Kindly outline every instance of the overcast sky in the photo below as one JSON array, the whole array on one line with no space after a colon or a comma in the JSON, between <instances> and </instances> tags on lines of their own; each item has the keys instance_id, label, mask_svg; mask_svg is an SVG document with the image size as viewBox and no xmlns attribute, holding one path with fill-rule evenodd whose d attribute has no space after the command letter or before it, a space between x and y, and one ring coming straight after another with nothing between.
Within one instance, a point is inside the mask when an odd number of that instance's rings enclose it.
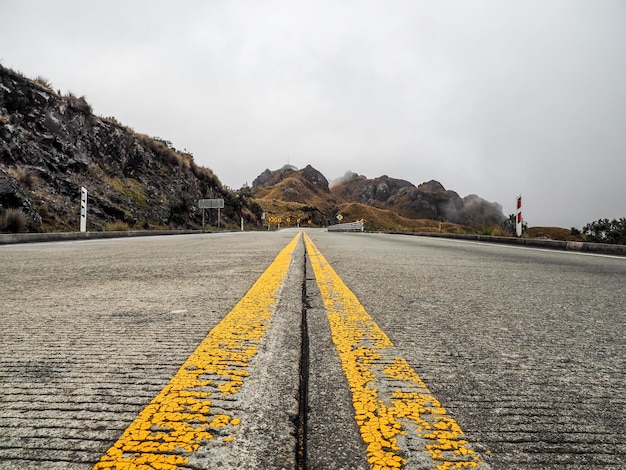
<instances>
[{"instance_id":1,"label":"overcast sky","mask_svg":"<svg viewBox=\"0 0 626 470\"><path fill-rule=\"evenodd\" d=\"M176 148L192 152L198 164L211 168L223 183L235 189L253 181L265 168L278 169L288 162L300 168L310 163L332 181L349 170L373 178L384 174L419 184L434 178L462 196L474 193L501 204L506 215L514 212L516 195L523 195L523 216L530 226L552 225L576 228L599 218L626 217L626 2L622 0L369 1L365 0L206 1L60 0L0 0L0 61L32 78L43 75L55 89L86 97L97 115L113 116L136 131L170 140Z\"/></svg>"}]
</instances>

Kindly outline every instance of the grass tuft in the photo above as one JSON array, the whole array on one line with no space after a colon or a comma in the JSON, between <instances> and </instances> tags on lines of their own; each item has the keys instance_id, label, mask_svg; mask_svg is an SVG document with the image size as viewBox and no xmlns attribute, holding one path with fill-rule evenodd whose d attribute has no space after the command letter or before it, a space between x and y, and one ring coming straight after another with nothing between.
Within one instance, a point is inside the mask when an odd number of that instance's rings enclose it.
<instances>
[{"instance_id":1,"label":"grass tuft","mask_svg":"<svg viewBox=\"0 0 626 470\"><path fill-rule=\"evenodd\" d=\"M7 233L18 233L25 232L28 225L28 221L27 217L21 209L7 209L5 213L0 216L0 231Z\"/></svg>"},{"instance_id":2,"label":"grass tuft","mask_svg":"<svg viewBox=\"0 0 626 470\"><path fill-rule=\"evenodd\" d=\"M129 231L130 229L127 223L126 223L122 221L114 221L116 222L107 223L104 227L104 231Z\"/></svg>"},{"instance_id":3,"label":"grass tuft","mask_svg":"<svg viewBox=\"0 0 626 470\"><path fill-rule=\"evenodd\" d=\"M45 77L41 75L39 75L32 81L44 88L54 93L51 82Z\"/></svg>"},{"instance_id":4,"label":"grass tuft","mask_svg":"<svg viewBox=\"0 0 626 470\"><path fill-rule=\"evenodd\" d=\"M41 181L37 171L31 168L23 167L16 167L8 170L8 172L11 176L17 180L20 185L30 190L34 189Z\"/></svg>"},{"instance_id":5,"label":"grass tuft","mask_svg":"<svg viewBox=\"0 0 626 470\"><path fill-rule=\"evenodd\" d=\"M480 235L494 236L499 237L510 237L514 235L501 227L497 226L491 226L493 227L484 228L484 229L480 231Z\"/></svg>"}]
</instances>

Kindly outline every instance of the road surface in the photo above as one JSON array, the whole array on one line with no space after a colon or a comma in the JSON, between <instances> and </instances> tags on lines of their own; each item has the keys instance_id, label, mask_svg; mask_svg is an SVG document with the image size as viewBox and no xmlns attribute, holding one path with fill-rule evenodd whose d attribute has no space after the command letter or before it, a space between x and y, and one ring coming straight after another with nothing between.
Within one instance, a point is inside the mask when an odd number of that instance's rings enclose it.
<instances>
[{"instance_id":1,"label":"road surface","mask_svg":"<svg viewBox=\"0 0 626 470\"><path fill-rule=\"evenodd\" d=\"M414 469L470 467L500 469L617 469L626 467L625 371L626 259L399 235L337 233L285 230L277 232L194 235L0 246L0 313L2 320L0 370L0 469L174 468L401 468Z\"/></svg>"}]
</instances>

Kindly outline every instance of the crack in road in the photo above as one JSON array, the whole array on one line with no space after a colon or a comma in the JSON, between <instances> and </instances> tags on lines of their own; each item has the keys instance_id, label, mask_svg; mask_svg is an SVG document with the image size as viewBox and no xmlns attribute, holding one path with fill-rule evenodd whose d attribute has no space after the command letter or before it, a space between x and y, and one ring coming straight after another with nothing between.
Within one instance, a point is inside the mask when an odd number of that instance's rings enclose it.
<instances>
[{"instance_id":1,"label":"crack in road","mask_svg":"<svg viewBox=\"0 0 626 470\"><path fill-rule=\"evenodd\" d=\"M296 470L306 470L307 454L307 423L308 401L309 361L309 339L307 317L307 313L310 308L306 285L307 281L307 252L305 246L303 262L302 296L301 321L301 346L300 357L299 380L299 405L297 423L297 441L296 464Z\"/></svg>"}]
</instances>

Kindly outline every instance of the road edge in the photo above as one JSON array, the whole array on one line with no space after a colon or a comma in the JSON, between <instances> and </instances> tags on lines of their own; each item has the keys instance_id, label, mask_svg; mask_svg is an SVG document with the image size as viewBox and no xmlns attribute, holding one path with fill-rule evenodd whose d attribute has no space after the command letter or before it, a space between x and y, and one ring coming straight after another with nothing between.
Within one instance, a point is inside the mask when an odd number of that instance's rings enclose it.
<instances>
[{"instance_id":1,"label":"road edge","mask_svg":"<svg viewBox=\"0 0 626 470\"><path fill-rule=\"evenodd\" d=\"M608 244L572 241L566 241L547 239L529 238L500 237L475 234L457 234L426 232L385 232L397 235L422 236L440 238L456 239L503 244L516 245L565 251L571 251L613 255L626 256L626 245Z\"/></svg>"},{"instance_id":2,"label":"road edge","mask_svg":"<svg viewBox=\"0 0 626 470\"><path fill-rule=\"evenodd\" d=\"M38 243L45 242L66 241L119 238L147 236L178 235L209 233L213 232L203 232L199 230L143 230L141 231L113 231L91 232L65 232L43 233L28 233L0 234L0 245L27 243Z\"/></svg>"}]
</instances>

